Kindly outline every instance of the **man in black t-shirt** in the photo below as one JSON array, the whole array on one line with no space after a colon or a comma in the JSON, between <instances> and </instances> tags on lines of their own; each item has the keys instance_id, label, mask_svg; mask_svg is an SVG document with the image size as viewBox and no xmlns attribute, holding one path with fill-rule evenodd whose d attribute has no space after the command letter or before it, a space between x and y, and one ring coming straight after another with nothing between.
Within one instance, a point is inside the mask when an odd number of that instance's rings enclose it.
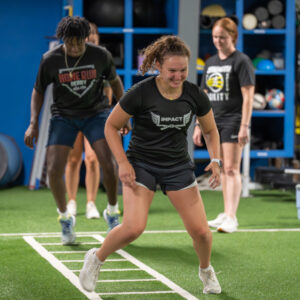
<instances>
[{"instance_id":1,"label":"man in black t-shirt","mask_svg":"<svg viewBox=\"0 0 300 300\"><path fill-rule=\"evenodd\" d=\"M25 133L24 141L27 146L31 148L38 137L38 119L43 102L46 87L53 82L53 103L51 107L52 115L49 132L47 155L47 164L50 187L57 204L60 222L62 226L62 244L72 244L75 240L75 234L73 228L75 224L75 217L69 214L66 207L64 175L67 158L79 131L86 136L96 153L104 173L104 183L110 204L117 204L117 189L118 179L116 169L116 164L106 142L104 135L104 125L110 112L107 98L103 97L103 80L109 81L117 100L123 95L123 86L116 72L111 55L106 49L84 42L89 33L90 29L88 21L79 17L65 17L59 22L57 30L57 37L63 40L63 44L44 54L40 64L39 70L32 94L31 103L31 115L30 124Z\"/></svg>"}]
</instances>

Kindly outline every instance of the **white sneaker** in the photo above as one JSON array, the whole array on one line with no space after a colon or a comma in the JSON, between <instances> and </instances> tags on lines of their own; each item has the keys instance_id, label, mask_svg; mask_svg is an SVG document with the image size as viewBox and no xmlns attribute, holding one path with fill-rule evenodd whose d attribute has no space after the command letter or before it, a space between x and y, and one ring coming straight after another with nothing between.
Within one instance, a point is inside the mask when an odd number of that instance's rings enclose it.
<instances>
[{"instance_id":1,"label":"white sneaker","mask_svg":"<svg viewBox=\"0 0 300 300\"><path fill-rule=\"evenodd\" d=\"M202 281L204 286L203 293L206 294L220 294L221 292L221 287L215 273L214 269L211 265L206 269L201 269L199 265L199 277L201 281Z\"/></svg>"},{"instance_id":2,"label":"white sneaker","mask_svg":"<svg viewBox=\"0 0 300 300\"><path fill-rule=\"evenodd\" d=\"M77 204L75 200L69 200L67 206L68 213L74 216L76 216L77 212Z\"/></svg>"},{"instance_id":3,"label":"white sneaker","mask_svg":"<svg viewBox=\"0 0 300 300\"><path fill-rule=\"evenodd\" d=\"M91 292L95 290L97 280L99 275L100 269L103 263L97 258L96 254L97 248L92 248L87 252L85 256L83 268L81 269L79 277L80 283L81 285L86 291Z\"/></svg>"},{"instance_id":4,"label":"white sneaker","mask_svg":"<svg viewBox=\"0 0 300 300\"><path fill-rule=\"evenodd\" d=\"M89 201L87 204L86 209L86 218L89 219L99 219L100 217L99 211L98 210L94 202Z\"/></svg>"},{"instance_id":5,"label":"white sneaker","mask_svg":"<svg viewBox=\"0 0 300 300\"><path fill-rule=\"evenodd\" d=\"M62 227L62 233L61 238L63 246L64 245L70 245L74 244L76 239L76 235L74 229L76 220L74 215L69 215L68 218L65 218L60 215L58 218L59 221Z\"/></svg>"},{"instance_id":6,"label":"white sneaker","mask_svg":"<svg viewBox=\"0 0 300 300\"><path fill-rule=\"evenodd\" d=\"M208 225L211 227L217 228L219 226L224 222L226 218L226 214L224 213L220 213L217 217L216 219L209 221L208 220Z\"/></svg>"},{"instance_id":7,"label":"white sneaker","mask_svg":"<svg viewBox=\"0 0 300 300\"><path fill-rule=\"evenodd\" d=\"M217 231L220 232L228 233L232 233L236 231L238 226L238 222L236 217L234 217L226 216L226 218L222 224L217 227Z\"/></svg>"}]
</instances>

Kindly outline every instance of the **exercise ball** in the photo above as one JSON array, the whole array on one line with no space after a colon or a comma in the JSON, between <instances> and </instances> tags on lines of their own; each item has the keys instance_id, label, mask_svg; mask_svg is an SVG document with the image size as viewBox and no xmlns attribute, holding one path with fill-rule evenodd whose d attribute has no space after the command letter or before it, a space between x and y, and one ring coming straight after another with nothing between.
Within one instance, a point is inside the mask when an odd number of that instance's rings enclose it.
<instances>
[{"instance_id":1,"label":"exercise ball","mask_svg":"<svg viewBox=\"0 0 300 300\"><path fill-rule=\"evenodd\" d=\"M273 64L272 60L266 59L264 59L260 61L257 65L257 69L263 71L271 71L275 69L274 62Z\"/></svg>"},{"instance_id":2,"label":"exercise ball","mask_svg":"<svg viewBox=\"0 0 300 300\"><path fill-rule=\"evenodd\" d=\"M11 137L0 132L0 186L5 186L9 184L14 182L20 174L22 167L22 156L20 151L14 139Z\"/></svg>"},{"instance_id":3,"label":"exercise ball","mask_svg":"<svg viewBox=\"0 0 300 300\"><path fill-rule=\"evenodd\" d=\"M258 64L258 63L265 58L259 57L255 57L252 61L253 64L256 69Z\"/></svg>"},{"instance_id":4,"label":"exercise ball","mask_svg":"<svg viewBox=\"0 0 300 300\"><path fill-rule=\"evenodd\" d=\"M124 0L84 0L84 17L89 21L95 23L99 27L124 27Z\"/></svg>"}]
</instances>

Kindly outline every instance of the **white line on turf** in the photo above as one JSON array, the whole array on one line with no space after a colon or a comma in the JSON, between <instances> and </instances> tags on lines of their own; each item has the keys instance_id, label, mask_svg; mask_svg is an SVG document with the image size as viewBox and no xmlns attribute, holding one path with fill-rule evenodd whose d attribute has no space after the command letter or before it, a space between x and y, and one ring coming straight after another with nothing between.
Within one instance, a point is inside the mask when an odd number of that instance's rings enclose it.
<instances>
[{"instance_id":1,"label":"white line on turf","mask_svg":"<svg viewBox=\"0 0 300 300\"><path fill-rule=\"evenodd\" d=\"M61 273L77 288L89 299L97 300L102 299L97 293L93 292L90 293L85 291L81 286L79 282L79 278L70 270L63 264L53 255L50 253L39 243L31 236L24 236L23 239L35 250L45 259L56 269Z\"/></svg>"},{"instance_id":2,"label":"white line on turf","mask_svg":"<svg viewBox=\"0 0 300 300\"><path fill-rule=\"evenodd\" d=\"M0 237L3 236L3 237L18 236L32 236L41 238L48 237L59 237L61 236L61 232L54 232L56 233L50 232L46 232L44 233L0 233ZM268 228L266 229L239 229L235 232L300 232L300 228ZM148 230L150 231L145 231L144 234L157 234L186 233L186 231L184 230ZM76 232L76 237L81 237L90 236L94 234L106 234L106 232L96 231L98 232ZM216 232L216 230L212 230L212 232Z\"/></svg>"},{"instance_id":3,"label":"white line on turf","mask_svg":"<svg viewBox=\"0 0 300 300\"><path fill-rule=\"evenodd\" d=\"M113 269L109 269L101 268L101 272L121 272L136 271L142 271L141 269L137 268L123 268L119 269L115 268ZM72 272L79 272L82 270L76 269L71 269Z\"/></svg>"},{"instance_id":4,"label":"white line on turf","mask_svg":"<svg viewBox=\"0 0 300 300\"><path fill-rule=\"evenodd\" d=\"M151 268L134 257L128 253L123 250L119 250L115 252L117 253L132 263L137 266L142 270L146 272L163 283L171 289L186 299L191 300L195 300L199 299L197 298L179 286L163 275ZM102 243L104 240L103 236L97 235L93 235L94 238Z\"/></svg>"},{"instance_id":5,"label":"white line on turf","mask_svg":"<svg viewBox=\"0 0 300 300\"><path fill-rule=\"evenodd\" d=\"M135 292L117 292L103 293L99 293L97 294L103 296L116 295L135 295L140 294L138 295L149 294L174 294L178 292L174 291L170 290L171 291L153 291ZM189 299L191 298L186 298ZM199 298L194 298L197 299Z\"/></svg>"},{"instance_id":6,"label":"white line on turf","mask_svg":"<svg viewBox=\"0 0 300 300\"><path fill-rule=\"evenodd\" d=\"M106 280L97 280L97 282L107 283L110 282L140 282L153 281L157 281L159 280L152 278L148 278L150 279L122 279Z\"/></svg>"}]
</instances>

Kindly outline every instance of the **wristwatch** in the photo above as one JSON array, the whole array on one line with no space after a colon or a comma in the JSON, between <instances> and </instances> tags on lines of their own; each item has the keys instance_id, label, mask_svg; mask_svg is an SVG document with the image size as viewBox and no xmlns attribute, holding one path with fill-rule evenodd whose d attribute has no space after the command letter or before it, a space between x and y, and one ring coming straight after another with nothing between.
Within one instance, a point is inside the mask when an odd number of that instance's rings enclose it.
<instances>
[{"instance_id":1,"label":"wristwatch","mask_svg":"<svg viewBox=\"0 0 300 300\"><path fill-rule=\"evenodd\" d=\"M215 162L220 166L218 167L222 168L223 164L221 159L214 158L210 160L212 161L210 162Z\"/></svg>"}]
</instances>

